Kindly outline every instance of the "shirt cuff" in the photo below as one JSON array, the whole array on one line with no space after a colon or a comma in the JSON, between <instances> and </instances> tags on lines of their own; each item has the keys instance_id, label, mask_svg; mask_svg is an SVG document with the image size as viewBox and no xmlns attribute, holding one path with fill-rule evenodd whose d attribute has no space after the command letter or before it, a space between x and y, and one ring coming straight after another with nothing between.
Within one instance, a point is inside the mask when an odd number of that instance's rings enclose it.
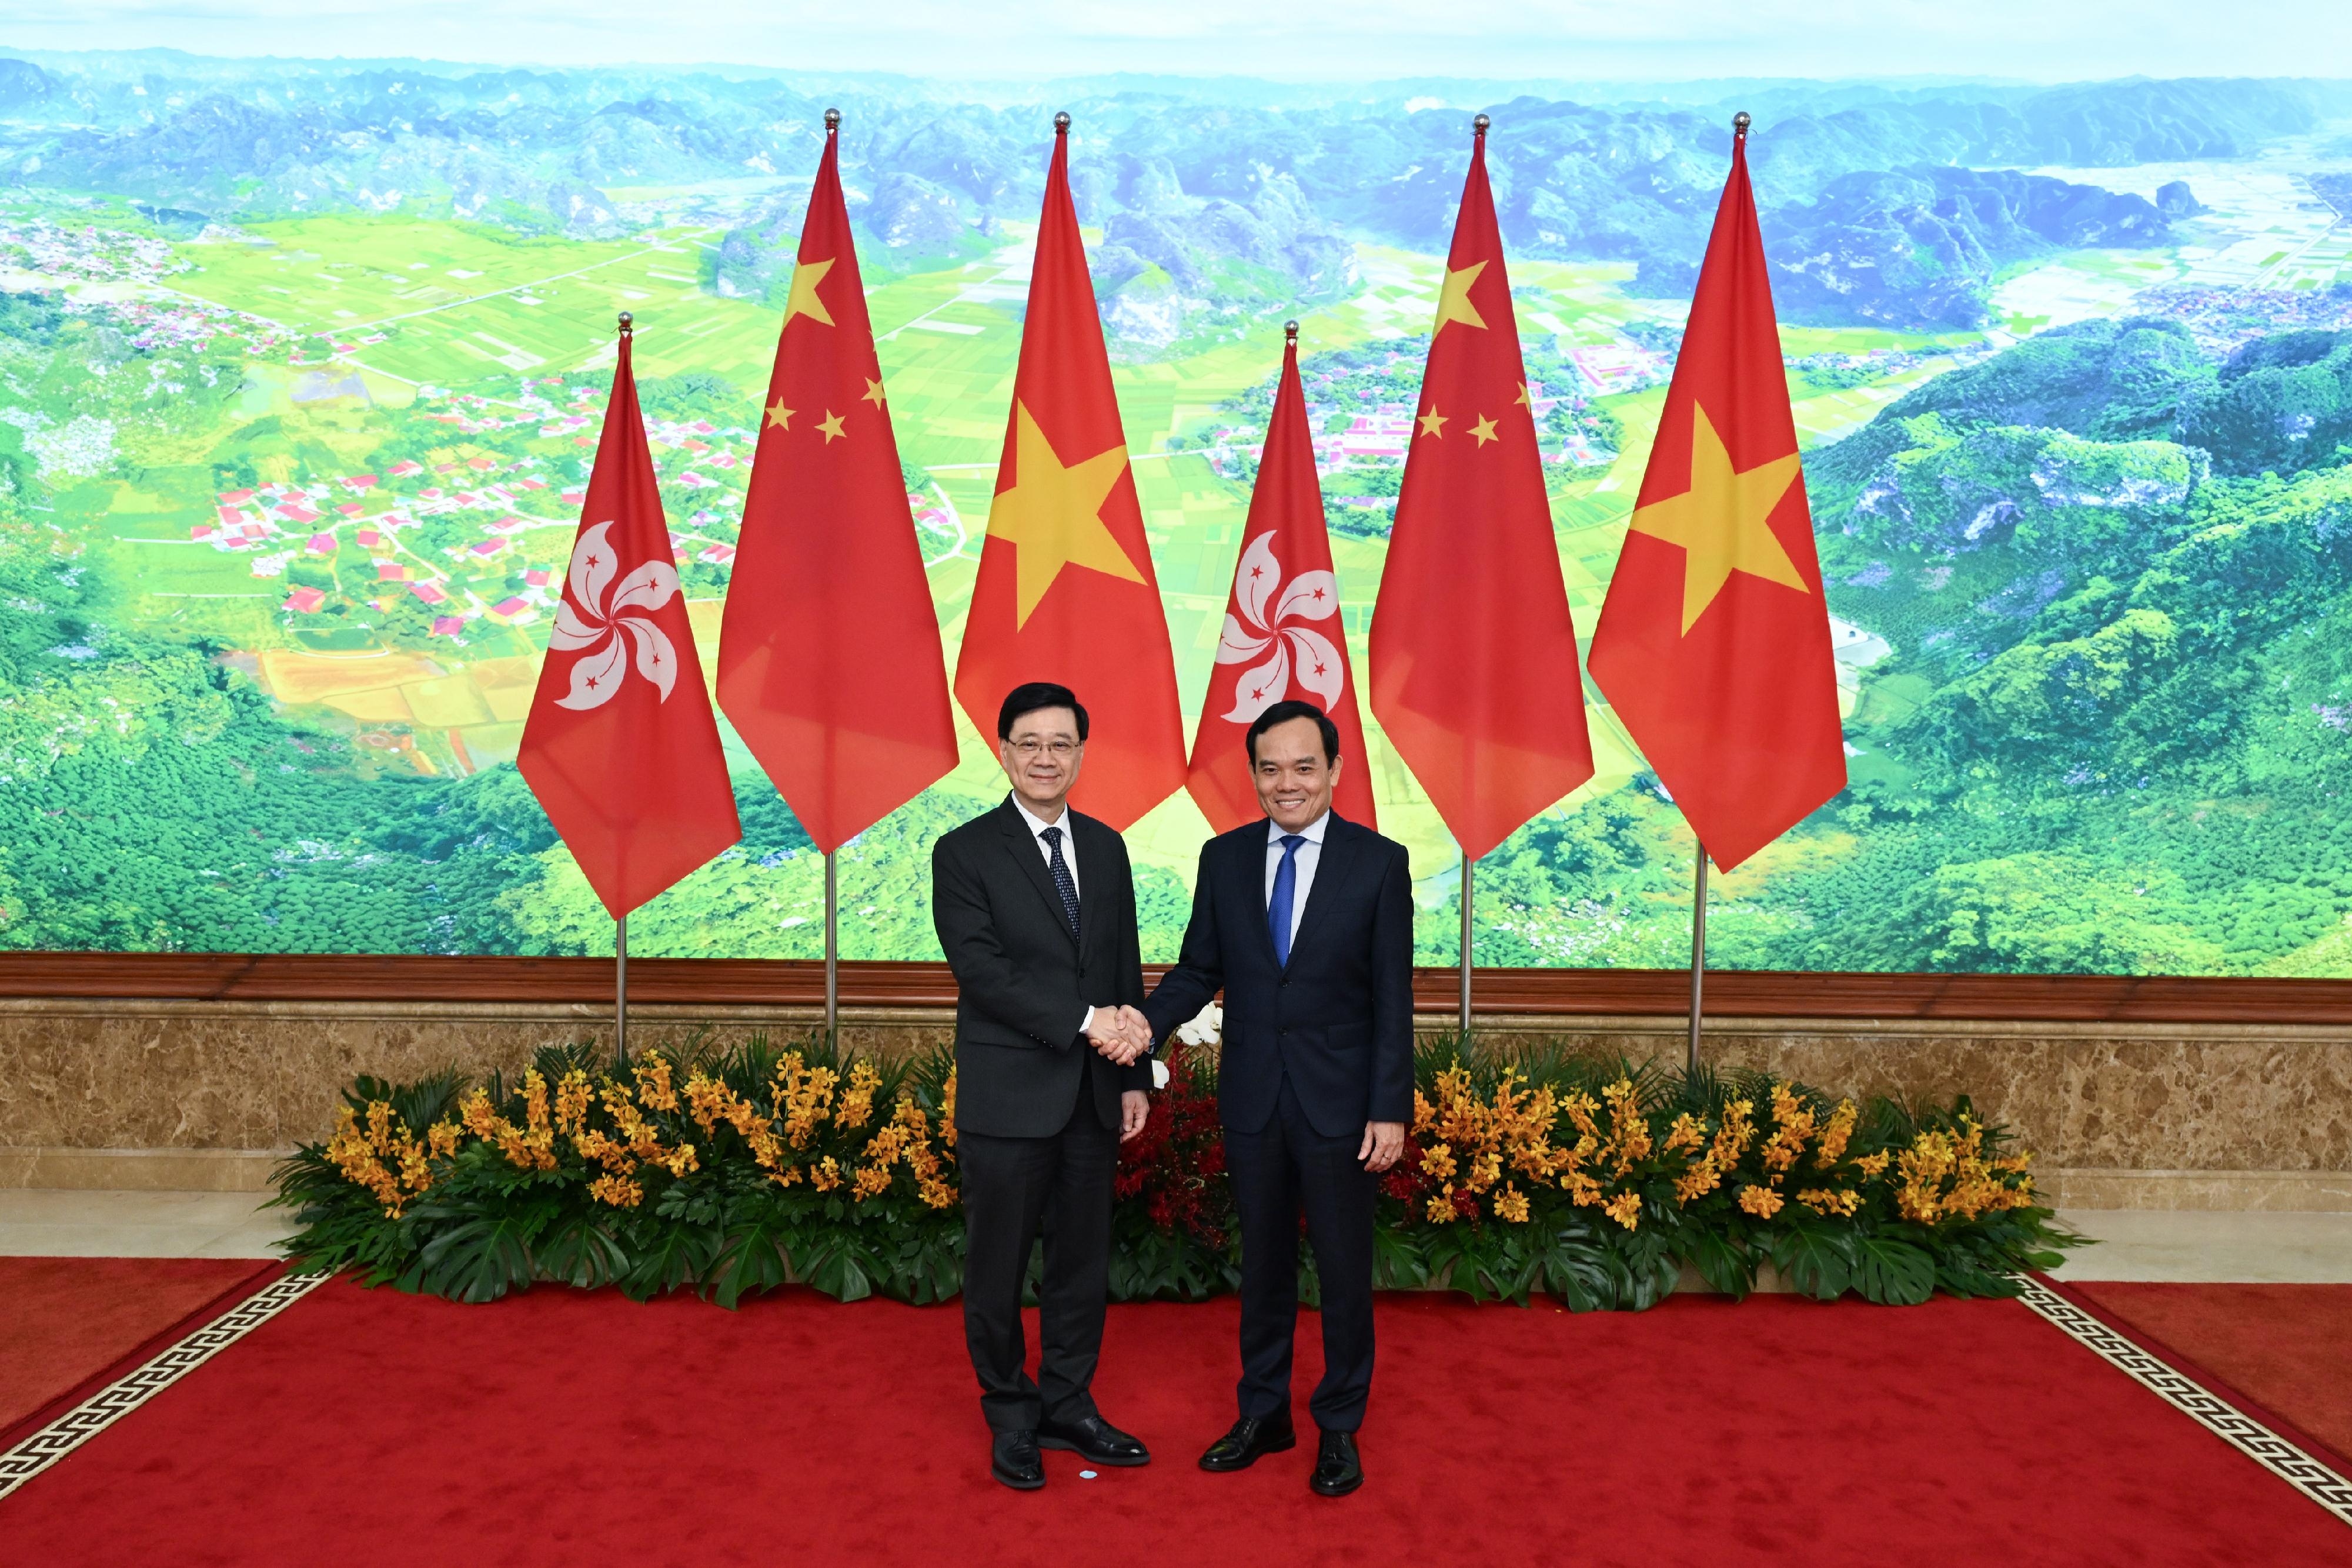
<instances>
[{"instance_id":1,"label":"shirt cuff","mask_svg":"<svg viewBox=\"0 0 2352 1568\"><path fill-rule=\"evenodd\" d=\"M1097 1009L1090 1005L1083 1018L1078 1034L1082 1040L1090 1032Z\"/></svg>"}]
</instances>

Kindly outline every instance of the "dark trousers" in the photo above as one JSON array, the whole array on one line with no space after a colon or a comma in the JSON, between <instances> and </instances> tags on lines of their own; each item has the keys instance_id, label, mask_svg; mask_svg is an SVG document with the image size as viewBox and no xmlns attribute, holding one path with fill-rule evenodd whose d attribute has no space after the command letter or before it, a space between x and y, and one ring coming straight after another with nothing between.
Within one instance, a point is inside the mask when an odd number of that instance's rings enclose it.
<instances>
[{"instance_id":1,"label":"dark trousers","mask_svg":"<svg viewBox=\"0 0 2352 1568\"><path fill-rule=\"evenodd\" d=\"M957 1145L967 1230L962 1301L968 1349L980 1383L983 1415L992 1431L1034 1429L1044 1418L1071 1422L1097 1413L1088 1389L1100 1353L1105 1321L1117 1134L1101 1124L1088 1080L1083 1076L1073 1115L1059 1134L1045 1137L1002 1137L961 1131ZM1034 1382L1028 1375L1020 1300L1032 1248L1043 1232L1044 1270L1040 1299L1040 1371Z\"/></svg>"},{"instance_id":2,"label":"dark trousers","mask_svg":"<svg viewBox=\"0 0 2352 1568\"><path fill-rule=\"evenodd\" d=\"M1237 1391L1240 1416L1263 1418L1287 1415L1297 1305L1298 1227L1302 1211L1320 1283L1325 1374L1309 1400L1316 1426L1327 1431L1356 1431L1361 1424L1375 1360L1371 1283L1375 1180L1357 1158L1362 1134L1331 1139L1314 1131L1286 1077L1279 1087L1276 1109L1265 1129L1253 1133L1224 1132L1226 1165L1238 1215L1243 1249L1240 1335L1243 1370Z\"/></svg>"}]
</instances>

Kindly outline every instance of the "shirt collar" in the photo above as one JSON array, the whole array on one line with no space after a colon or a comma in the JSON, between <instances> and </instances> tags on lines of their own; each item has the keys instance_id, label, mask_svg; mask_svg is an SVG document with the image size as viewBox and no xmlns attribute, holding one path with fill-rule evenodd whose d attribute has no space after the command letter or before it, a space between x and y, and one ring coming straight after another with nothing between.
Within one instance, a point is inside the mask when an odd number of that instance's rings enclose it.
<instances>
[{"instance_id":1,"label":"shirt collar","mask_svg":"<svg viewBox=\"0 0 2352 1568\"><path fill-rule=\"evenodd\" d=\"M1016 792L1009 797L1012 803L1024 820L1033 837L1040 838L1050 826L1061 829L1066 840L1074 838L1070 826L1072 814L1066 801L1062 816L1058 821L1050 824L1031 811Z\"/></svg>"},{"instance_id":2,"label":"shirt collar","mask_svg":"<svg viewBox=\"0 0 2352 1568\"><path fill-rule=\"evenodd\" d=\"M1328 809L1299 832L1311 844L1319 847L1323 841L1332 813ZM1286 834L1285 829L1268 818L1268 847L1279 847Z\"/></svg>"}]
</instances>

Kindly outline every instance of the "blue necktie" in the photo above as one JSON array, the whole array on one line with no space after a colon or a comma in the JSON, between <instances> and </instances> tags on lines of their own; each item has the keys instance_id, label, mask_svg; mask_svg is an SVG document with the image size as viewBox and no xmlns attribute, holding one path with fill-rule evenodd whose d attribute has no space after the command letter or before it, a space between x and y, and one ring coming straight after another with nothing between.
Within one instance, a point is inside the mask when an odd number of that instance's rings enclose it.
<instances>
[{"instance_id":1,"label":"blue necktie","mask_svg":"<svg viewBox=\"0 0 2352 1568\"><path fill-rule=\"evenodd\" d=\"M1048 826L1039 834L1047 843L1049 853L1049 873L1057 891L1071 930L1075 936L1079 929L1079 900L1074 878L1063 856L1060 846L1063 831L1059 826Z\"/></svg>"},{"instance_id":2,"label":"blue necktie","mask_svg":"<svg viewBox=\"0 0 2352 1568\"><path fill-rule=\"evenodd\" d=\"M1307 841L1305 835L1290 834L1280 840L1284 852L1276 871L1268 909L1270 930L1278 963L1286 967L1292 941L1293 910L1296 889L1296 857L1298 848Z\"/></svg>"}]
</instances>

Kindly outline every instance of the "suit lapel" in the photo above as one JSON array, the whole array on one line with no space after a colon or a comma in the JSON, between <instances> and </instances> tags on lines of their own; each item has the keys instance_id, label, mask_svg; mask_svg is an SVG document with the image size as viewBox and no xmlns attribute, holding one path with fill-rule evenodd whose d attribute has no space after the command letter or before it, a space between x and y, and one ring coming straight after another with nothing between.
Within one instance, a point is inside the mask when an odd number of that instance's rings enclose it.
<instances>
[{"instance_id":1,"label":"suit lapel","mask_svg":"<svg viewBox=\"0 0 2352 1568\"><path fill-rule=\"evenodd\" d=\"M1000 808L1001 822L1005 837L1007 851L1044 902L1055 926L1066 935L1071 935L1067 916L1035 837L1030 831L1026 821L1010 799ZM1075 834L1066 837L1069 853L1075 858ZM1065 822L1076 820L1066 809ZM1085 899L1081 895L1081 913L1083 920Z\"/></svg>"},{"instance_id":2,"label":"suit lapel","mask_svg":"<svg viewBox=\"0 0 2352 1568\"><path fill-rule=\"evenodd\" d=\"M1352 860L1355 841L1347 823L1333 813L1327 824L1312 884L1290 948L1292 962L1312 936L1320 918L1339 896L1338 889Z\"/></svg>"},{"instance_id":3,"label":"suit lapel","mask_svg":"<svg viewBox=\"0 0 2352 1568\"><path fill-rule=\"evenodd\" d=\"M1101 915L1109 907L1101 902L1109 893L1109 880L1104 869L1112 857L1096 852L1102 847L1097 841L1094 821L1066 808L1066 821L1070 828L1070 850L1075 858L1081 836L1087 840L1087 874L1093 881L1080 883L1078 946L1082 967L1086 954L1101 930L1108 929L1108 923Z\"/></svg>"},{"instance_id":4,"label":"suit lapel","mask_svg":"<svg viewBox=\"0 0 2352 1568\"><path fill-rule=\"evenodd\" d=\"M1254 911L1257 943L1268 966L1277 969L1282 967L1272 938L1270 912L1265 878L1268 827L1265 820L1234 832L1234 864L1243 899L1243 907Z\"/></svg>"}]
</instances>

